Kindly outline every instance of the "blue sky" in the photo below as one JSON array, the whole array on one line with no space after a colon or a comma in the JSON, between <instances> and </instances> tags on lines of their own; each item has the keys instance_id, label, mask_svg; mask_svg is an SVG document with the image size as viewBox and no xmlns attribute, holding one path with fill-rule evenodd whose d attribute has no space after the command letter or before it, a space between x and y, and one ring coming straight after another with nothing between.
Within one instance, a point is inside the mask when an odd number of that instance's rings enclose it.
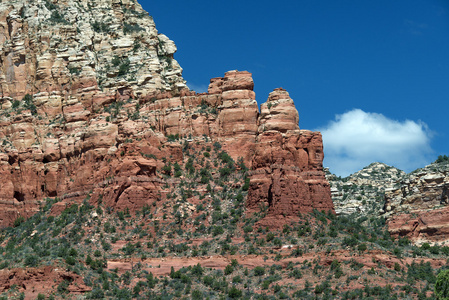
<instances>
[{"instance_id":1,"label":"blue sky","mask_svg":"<svg viewBox=\"0 0 449 300\"><path fill-rule=\"evenodd\" d=\"M281 87L286 88L294 100L300 116L299 124L302 129L321 130L324 138L325 164L334 173L344 176L354 172L375 161L381 161L409 172L435 160L438 155L449 154L449 0L364 0L338 1L332 0L260 1L205 1L201 0L185 1L139 0L143 7L155 20L157 29L174 41L178 47L175 57L184 69L183 75L190 87L198 91L206 90L210 78L222 76L228 70L247 70L253 73L257 101L262 104L274 88Z\"/></svg>"}]
</instances>

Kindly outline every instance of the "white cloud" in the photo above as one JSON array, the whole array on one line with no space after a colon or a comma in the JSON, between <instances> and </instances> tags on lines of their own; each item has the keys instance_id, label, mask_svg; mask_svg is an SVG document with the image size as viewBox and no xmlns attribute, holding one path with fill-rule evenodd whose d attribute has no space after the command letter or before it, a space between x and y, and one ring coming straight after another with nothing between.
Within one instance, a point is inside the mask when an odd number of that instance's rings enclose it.
<instances>
[{"instance_id":1,"label":"white cloud","mask_svg":"<svg viewBox=\"0 0 449 300\"><path fill-rule=\"evenodd\" d=\"M431 133L425 123L407 120L402 122L390 119L381 114L365 112L359 109L354 109L341 115L337 115L335 121L329 122L327 126L319 129L323 136L325 160L324 166L329 167L331 172L342 176L346 176L359 170L373 162L381 162L391 165L408 172L424 166L430 162L432 150L430 146Z\"/></svg>"},{"instance_id":2,"label":"white cloud","mask_svg":"<svg viewBox=\"0 0 449 300\"><path fill-rule=\"evenodd\" d=\"M208 86L203 84L202 85L198 85L188 82L187 83L187 87L188 85L189 89L194 91L198 93L203 93L208 91Z\"/></svg>"}]
</instances>

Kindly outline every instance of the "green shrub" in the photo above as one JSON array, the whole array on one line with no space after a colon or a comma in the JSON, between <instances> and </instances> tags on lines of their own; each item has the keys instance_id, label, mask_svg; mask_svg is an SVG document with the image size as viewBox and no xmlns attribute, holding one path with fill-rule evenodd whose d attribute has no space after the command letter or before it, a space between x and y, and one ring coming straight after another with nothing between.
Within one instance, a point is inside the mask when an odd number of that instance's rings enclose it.
<instances>
[{"instance_id":1,"label":"green shrub","mask_svg":"<svg viewBox=\"0 0 449 300\"><path fill-rule=\"evenodd\" d=\"M430 253L437 255L438 255L440 251L440 247L436 245L435 246L431 246L429 249Z\"/></svg>"},{"instance_id":2,"label":"green shrub","mask_svg":"<svg viewBox=\"0 0 449 300\"><path fill-rule=\"evenodd\" d=\"M24 224L25 218L22 216L17 217L14 221L13 226L16 227L20 226L23 222Z\"/></svg>"},{"instance_id":3,"label":"green shrub","mask_svg":"<svg viewBox=\"0 0 449 300\"><path fill-rule=\"evenodd\" d=\"M360 244L357 249L358 249L358 251L362 252L367 250L367 246L364 242L363 244Z\"/></svg>"},{"instance_id":4,"label":"green shrub","mask_svg":"<svg viewBox=\"0 0 449 300\"><path fill-rule=\"evenodd\" d=\"M37 109L33 102L33 98L32 95L28 94L26 94L22 100L24 102L24 106L25 108L30 110L33 116L37 114Z\"/></svg>"},{"instance_id":5,"label":"green shrub","mask_svg":"<svg viewBox=\"0 0 449 300\"><path fill-rule=\"evenodd\" d=\"M123 33L126 34L130 33L135 32L143 31L145 29L143 28L137 24L130 24L125 22L123 26Z\"/></svg>"},{"instance_id":6,"label":"green shrub","mask_svg":"<svg viewBox=\"0 0 449 300\"><path fill-rule=\"evenodd\" d=\"M74 257L72 256L67 256L65 260L67 264L71 265L75 265L76 261Z\"/></svg>"},{"instance_id":7,"label":"green shrub","mask_svg":"<svg viewBox=\"0 0 449 300\"><path fill-rule=\"evenodd\" d=\"M343 239L342 246L345 246L354 247L358 245L358 239L353 236L349 237L346 237Z\"/></svg>"},{"instance_id":8,"label":"green shrub","mask_svg":"<svg viewBox=\"0 0 449 300\"><path fill-rule=\"evenodd\" d=\"M244 191L248 191L248 190L250 186L250 178L248 177L246 177L244 181L244 185L242 186L242 190Z\"/></svg>"},{"instance_id":9,"label":"green shrub","mask_svg":"<svg viewBox=\"0 0 449 300\"><path fill-rule=\"evenodd\" d=\"M233 286L230 290L229 289L228 296L232 299L236 299L241 297L242 295L242 291Z\"/></svg>"},{"instance_id":10,"label":"green shrub","mask_svg":"<svg viewBox=\"0 0 449 300\"><path fill-rule=\"evenodd\" d=\"M202 276L202 275L204 271L199 262L197 265L193 266L191 270L191 274L195 276Z\"/></svg>"},{"instance_id":11,"label":"green shrub","mask_svg":"<svg viewBox=\"0 0 449 300\"><path fill-rule=\"evenodd\" d=\"M276 237L273 241L273 244L278 247L281 247L282 246L282 242L281 239L277 238Z\"/></svg>"},{"instance_id":12,"label":"green shrub","mask_svg":"<svg viewBox=\"0 0 449 300\"><path fill-rule=\"evenodd\" d=\"M15 109L19 107L20 105L20 101L16 100L15 99L12 103L12 109Z\"/></svg>"},{"instance_id":13,"label":"green shrub","mask_svg":"<svg viewBox=\"0 0 449 300\"><path fill-rule=\"evenodd\" d=\"M162 168L162 172L166 175L170 176L172 171L172 168L171 163L167 163L169 164L165 164Z\"/></svg>"},{"instance_id":14,"label":"green shrub","mask_svg":"<svg viewBox=\"0 0 449 300\"><path fill-rule=\"evenodd\" d=\"M220 226L214 226L213 231L213 236L216 236L224 233L224 229Z\"/></svg>"},{"instance_id":15,"label":"green shrub","mask_svg":"<svg viewBox=\"0 0 449 300\"><path fill-rule=\"evenodd\" d=\"M114 56L111 61L111 64L115 67L119 66L121 62L120 57L118 56Z\"/></svg>"},{"instance_id":16,"label":"green shrub","mask_svg":"<svg viewBox=\"0 0 449 300\"><path fill-rule=\"evenodd\" d=\"M269 232L266 236L267 243L268 242L272 241L275 237L275 236L274 234L270 232L270 234Z\"/></svg>"},{"instance_id":17,"label":"green shrub","mask_svg":"<svg viewBox=\"0 0 449 300\"><path fill-rule=\"evenodd\" d=\"M418 264L413 261L411 265L408 265L407 275L407 279L410 284L413 284L417 279L425 280L430 283L435 283L435 276L433 272L433 269L429 261L425 263L422 261Z\"/></svg>"},{"instance_id":18,"label":"green shrub","mask_svg":"<svg viewBox=\"0 0 449 300\"><path fill-rule=\"evenodd\" d=\"M445 270L441 272L437 275L436 282L434 289L435 295L439 300L449 300L449 270Z\"/></svg>"},{"instance_id":19,"label":"green shrub","mask_svg":"<svg viewBox=\"0 0 449 300\"><path fill-rule=\"evenodd\" d=\"M98 22L99 21L94 21L96 22L92 23L92 28L95 32L100 33L108 33L109 31L109 26L107 24Z\"/></svg>"},{"instance_id":20,"label":"green shrub","mask_svg":"<svg viewBox=\"0 0 449 300\"><path fill-rule=\"evenodd\" d=\"M243 229L245 233L249 233L253 231L253 227L249 225L248 225L243 228Z\"/></svg>"},{"instance_id":21,"label":"green shrub","mask_svg":"<svg viewBox=\"0 0 449 300\"><path fill-rule=\"evenodd\" d=\"M45 5L48 10L55 10L57 8L55 4L54 4L50 1L49 0L45 0Z\"/></svg>"},{"instance_id":22,"label":"green shrub","mask_svg":"<svg viewBox=\"0 0 449 300\"><path fill-rule=\"evenodd\" d=\"M67 20L65 20L63 16L56 10L53 10L50 18L50 22L55 23L59 23L68 24Z\"/></svg>"},{"instance_id":23,"label":"green shrub","mask_svg":"<svg viewBox=\"0 0 449 300\"><path fill-rule=\"evenodd\" d=\"M38 266L39 260L37 256L33 255L27 255L24 262L24 265L30 267L36 267Z\"/></svg>"},{"instance_id":24,"label":"green shrub","mask_svg":"<svg viewBox=\"0 0 449 300\"><path fill-rule=\"evenodd\" d=\"M118 76L122 76L128 73L129 72L130 64L130 60L127 58L125 58L121 63L119 66Z\"/></svg>"},{"instance_id":25,"label":"green shrub","mask_svg":"<svg viewBox=\"0 0 449 300\"><path fill-rule=\"evenodd\" d=\"M399 258L402 256L402 250L399 248L394 248L393 250L393 254Z\"/></svg>"},{"instance_id":26,"label":"green shrub","mask_svg":"<svg viewBox=\"0 0 449 300\"><path fill-rule=\"evenodd\" d=\"M139 41L137 40L135 40L133 44L133 51L134 53L137 52L138 49L140 49L141 45Z\"/></svg>"},{"instance_id":27,"label":"green shrub","mask_svg":"<svg viewBox=\"0 0 449 300\"><path fill-rule=\"evenodd\" d=\"M199 300L203 299L203 293L201 291L197 290L193 290L191 294L192 299L195 300Z\"/></svg>"},{"instance_id":28,"label":"green shrub","mask_svg":"<svg viewBox=\"0 0 449 300\"><path fill-rule=\"evenodd\" d=\"M263 276L265 274L265 270L264 267L260 266L256 266L254 269L254 275L257 276Z\"/></svg>"},{"instance_id":29,"label":"green shrub","mask_svg":"<svg viewBox=\"0 0 449 300\"><path fill-rule=\"evenodd\" d=\"M240 276L236 276L232 278L232 282L235 283L241 283L242 282L242 278Z\"/></svg>"},{"instance_id":30,"label":"green shrub","mask_svg":"<svg viewBox=\"0 0 449 300\"><path fill-rule=\"evenodd\" d=\"M213 277L209 276L204 276L203 279L203 283L208 286L212 286L214 282L214 281Z\"/></svg>"},{"instance_id":31,"label":"green shrub","mask_svg":"<svg viewBox=\"0 0 449 300\"><path fill-rule=\"evenodd\" d=\"M59 285L58 284L57 291L60 293L67 293L68 291L68 287L70 284L71 283L67 280L62 281Z\"/></svg>"},{"instance_id":32,"label":"green shrub","mask_svg":"<svg viewBox=\"0 0 449 300\"><path fill-rule=\"evenodd\" d=\"M300 270L301 269L296 268L295 267L291 273L290 271L289 277L294 277L292 278L298 279L302 278L302 274Z\"/></svg>"},{"instance_id":33,"label":"green shrub","mask_svg":"<svg viewBox=\"0 0 449 300\"><path fill-rule=\"evenodd\" d=\"M37 297L38 300L44 300L46 298L44 294L39 293Z\"/></svg>"},{"instance_id":34,"label":"green shrub","mask_svg":"<svg viewBox=\"0 0 449 300\"><path fill-rule=\"evenodd\" d=\"M449 157L446 155L439 155L436 161L434 162L439 163L449 161Z\"/></svg>"},{"instance_id":35,"label":"green shrub","mask_svg":"<svg viewBox=\"0 0 449 300\"><path fill-rule=\"evenodd\" d=\"M104 299L104 294L103 290L99 287L95 287L88 295L88 298L91 299Z\"/></svg>"},{"instance_id":36,"label":"green shrub","mask_svg":"<svg viewBox=\"0 0 449 300\"><path fill-rule=\"evenodd\" d=\"M421 249L425 250L429 250L431 246L430 245L429 243L424 243L421 245Z\"/></svg>"},{"instance_id":37,"label":"green shrub","mask_svg":"<svg viewBox=\"0 0 449 300\"><path fill-rule=\"evenodd\" d=\"M194 163L193 158L190 157L187 162L185 166L186 172L187 170L190 175L191 173L191 175L195 173L195 169L193 163Z\"/></svg>"},{"instance_id":38,"label":"green shrub","mask_svg":"<svg viewBox=\"0 0 449 300\"><path fill-rule=\"evenodd\" d=\"M449 256L449 247L447 246L442 246L444 247L440 247L442 248L440 249L443 254L447 256Z\"/></svg>"},{"instance_id":39,"label":"green shrub","mask_svg":"<svg viewBox=\"0 0 449 300\"><path fill-rule=\"evenodd\" d=\"M224 270L224 274L227 275L232 274L234 270L233 266L231 265L227 265Z\"/></svg>"},{"instance_id":40,"label":"green shrub","mask_svg":"<svg viewBox=\"0 0 449 300\"><path fill-rule=\"evenodd\" d=\"M324 292L328 292L326 291L330 288L330 284L329 281L325 280L327 281L322 282L322 283L315 286L315 292L316 294L320 294Z\"/></svg>"}]
</instances>

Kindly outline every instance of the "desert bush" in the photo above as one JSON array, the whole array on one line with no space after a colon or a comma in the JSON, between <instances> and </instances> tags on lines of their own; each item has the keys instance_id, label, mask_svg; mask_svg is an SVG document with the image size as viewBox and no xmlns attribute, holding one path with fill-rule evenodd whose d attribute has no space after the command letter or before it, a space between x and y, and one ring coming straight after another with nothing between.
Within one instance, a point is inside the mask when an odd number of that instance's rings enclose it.
<instances>
[{"instance_id":1,"label":"desert bush","mask_svg":"<svg viewBox=\"0 0 449 300\"><path fill-rule=\"evenodd\" d=\"M261 266L256 266L253 271L254 271L254 275L257 276L263 276L265 273L265 268Z\"/></svg>"},{"instance_id":2,"label":"desert bush","mask_svg":"<svg viewBox=\"0 0 449 300\"><path fill-rule=\"evenodd\" d=\"M445 270L441 272L440 272L437 277L434 289L435 295L439 300L449 300L449 270Z\"/></svg>"}]
</instances>

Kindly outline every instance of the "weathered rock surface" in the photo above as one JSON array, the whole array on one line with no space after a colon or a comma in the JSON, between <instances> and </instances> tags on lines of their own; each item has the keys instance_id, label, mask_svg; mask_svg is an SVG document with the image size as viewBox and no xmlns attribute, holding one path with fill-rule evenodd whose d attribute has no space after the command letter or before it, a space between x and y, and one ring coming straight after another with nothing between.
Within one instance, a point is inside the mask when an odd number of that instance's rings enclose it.
<instances>
[{"instance_id":1,"label":"weathered rock surface","mask_svg":"<svg viewBox=\"0 0 449 300\"><path fill-rule=\"evenodd\" d=\"M52 266L44 266L46 267L21 269L6 269L0 270L0 292L2 293L9 290L12 286L16 286L17 290L21 292L26 292L25 299L36 299L39 294L45 294L49 291L53 290L54 286L60 284L63 280L70 282L66 290L72 294L84 294L84 293L92 290L92 287L86 286L81 276L64 270L60 270Z\"/></svg>"},{"instance_id":2,"label":"weathered rock surface","mask_svg":"<svg viewBox=\"0 0 449 300\"><path fill-rule=\"evenodd\" d=\"M162 90L175 92L186 87L185 82L181 76L182 69L173 57L177 49L174 43L162 34L158 34L153 20L136 1L129 0L121 1L110 0L80 1L32 1L17 0L0 3L0 56L1 62L0 95L5 102L22 99L25 94L33 94L38 110L51 115L58 115L69 100L74 96L82 103L85 109L95 109L117 98L125 99L146 94L151 91Z\"/></svg>"},{"instance_id":3,"label":"weathered rock surface","mask_svg":"<svg viewBox=\"0 0 449 300\"><path fill-rule=\"evenodd\" d=\"M331 186L331 191L336 213L339 215L353 215L359 217L374 215L378 215L383 212L384 204L384 196L385 190L392 188L396 183L404 177L406 173L398 169L385 164L376 162L345 178L340 178L329 172L325 174Z\"/></svg>"},{"instance_id":4,"label":"weathered rock surface","mask_svg":"<svg viewBox=\"0 0 449 300\"><path fill-rule=\"evenodd\" d=\"M307 213L314 209L333 210L329 189L322 167L323 156L321 134L298 129L298 114L286 90L278 89L270 94L269 101L281 101L264 114L259 114L250 72L229 71L224 77L211 80L210 89L211 93L201 94L186 90L174 96L170 93L155 93L122 102L119 98L95 111L87 111L76 97L70 98L70 108L50 119L33 113L21 104L18 109L13 108L5 109L1 118L1 154L0 182L2 210L0 221L1 226L11 224L19 215L27 217L36 211L40 202L47 197L58 197L64 201L57 204L63 207L68 203L91 199L90 201L103 201L107 206L120 210L127 208L136 210L166 197L165 193L161 191L166 182L161 170L166 160L184 165L186 161L182 150L183 144L191 142L203 143L205 139L218 143L236 162L241 161L251 170L249 194L247 204L251 211L260 210L261 204L266 205L270 216L296 216L301 212Z\"/></svg>"},{"instance_id":5,"label":"weathered rock surface","mask_svg":"<svg viewBox=\"0 0 449 300\"><path fill-rule=\"evenodd\" d=\"M449 240L449 210L448 206L449 202L449 164L446 162L432 164L409 174L394 187L387 190L385 194L385 215L388 220L389 231L392 235L399 236L408 236L417 243L430 242L444 242Z\"/></svg>"},{"instance_id":6,"label":"weathered rock surface","mask_svg":"<svg viewBox=\"0 0 449 300\"><path fill-rule=\"evenodd\" d=\"M315 209L327 211L333 211L333 204L329 201L330 197L329 183L325 180L322 164L323 155L321 133L297 130L286 134L276 131L268 131L258 135L254 158L252 162L251 182L248 194L247 205L249 209L258 210L261 206L266 207L270 215L296 216L300 213L308 213Z\"/></svg>"},{"instance_id":7,"label":"weathered rock surface","mask_svg":"<svg viewBox=\"0 0 449 300\"><path fill-rule=\"evenodd\" d=\"M357 217L381 216L385 218L387 223L390 234L396 237L407 237L417 244L421 244L425 242L434 243L441 243L449 241L449 163L447 162L434 163L408 174L393 167L380 163L374 163L355 173L345 178L340 178L328 172L326 176L331 186L331 191L336 213L343 215L351 215Z\"/></svg>"},{"instance_id":8,"label":"weathered rock surface","mask_svg":"<svg viewBox=\"0 0 449 300\"><path fill-rule=\"evenodd\" d=\"M274 130L284 133L286 133L291 130L298 130L299 128L298 124L299 120L299 116L294 104L287 91L281 88L277 88L269 96L267 102L261 105L261 112L258 132Z\"/></svg>"},{"instance_id":9,"label":"weathered rock surface","mask_svg":"<svg viewBox=\"0 0 449 300\"><path fill-rule=\"evenodd\" d=\"M281 88L273 91L259 113L252 76L249 72L229 71L224 77L211 79L208 93L200 94L188 90L181 75L182 69L173 58L177 46L164 35L157 32L152 18L133 0L120 1L110 0L53 2L40 0L30 3L23 0L0 3L0 25L0 98L0 226L10 225L19 216L29 217L46 197L59 197L59 207L88 198L92 202L101 201L113 209L139 209L165 197L162 187L167 184L160 171L166 162L185 164L183 150L185 143L217 142L236 161L242 162L252 170L248 207L258 210L260 202L266 204L274 217L279 214L294 215L314 209L333 209L328 186L322 168L322 143L320 134L298 129L298 111L288 93Z\"/></svg>"}]
</instances>

